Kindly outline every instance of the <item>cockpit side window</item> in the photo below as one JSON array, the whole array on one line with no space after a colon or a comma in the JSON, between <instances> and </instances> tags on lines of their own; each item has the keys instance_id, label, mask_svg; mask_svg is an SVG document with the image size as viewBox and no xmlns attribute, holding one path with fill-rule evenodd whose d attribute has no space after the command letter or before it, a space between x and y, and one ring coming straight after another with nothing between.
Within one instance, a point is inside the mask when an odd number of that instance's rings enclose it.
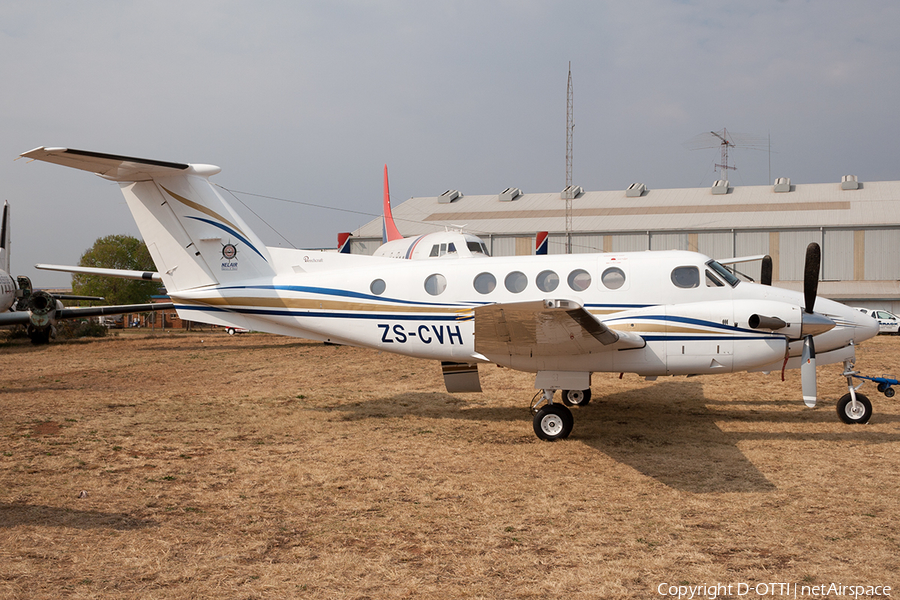
<instances>
[{"instance_id":1,"label":"cockpit side window","mask_svg":"<svg viewBox=\"0 0 900 600\"><path fill-rule=\"evenodd\" d=\"M740 282L739 278L721 264L714 260L711 260L706 263L707 267L713 271L733 288Z\"/></svg>"},{"instance_id":2,"label":"cockpit side window","mask_svg":"<svg viewBox=\"0 0 900 600\"><path fill-rule=\"evenodd\" d=\"M486 250L482 244L478 242L472 241L467 241L466 245L467 245L468 250L474 254L487 254Z\"/></svg>"},{"instance_id":3,"label":"cockpit side window","mask_svg":"<svg viewBox=\"0 0 900 600\"><path fill-rule=\"evenodd\" d=\"M699 287L700 277L698 268L694 266L682 266L674 268L671 274L671 280L678 288L694 288Z\"/></svg>"},{"instance_id":4,"label":"cockpit side window","mask_svg":"<svg viewBox=\"0 0 900 600\"><path fill-rule=\"evenodd\" d=\"M714 275L709 269L705 270L706 278L706 283L707 287L723 287L724 285L721 280Z\"/></svg>"}]
</instances>

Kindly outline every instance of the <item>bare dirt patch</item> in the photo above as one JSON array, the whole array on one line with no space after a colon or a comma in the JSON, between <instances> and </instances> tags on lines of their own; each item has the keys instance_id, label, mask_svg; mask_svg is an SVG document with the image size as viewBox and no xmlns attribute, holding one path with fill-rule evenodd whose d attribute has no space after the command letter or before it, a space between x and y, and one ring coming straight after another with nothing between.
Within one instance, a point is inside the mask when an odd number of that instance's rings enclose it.
<instances>
[{"instance_id":1,"label":"bare dirt patch","mask_svg":"<svg viewBox=\"0 0 900 600\"><path fill-rule=\"evenodd\" d=\"M897 491L900 457L900 406L865 384L876 413L869 425L848 427L837 420L834 403L847 390L838 365L819 368L820 407L804 409L797 374L749 374L645 381L635 376L594 375L592 404L575 410L576 426L569 441L543 444L534 437L527 406L534 392L532 375L482 366L483 394L447 395L436 362L260 334L237 336L206 332L151 337L132 336L38 347L14 343L1 346L0 404L0 598L300 598L658 598L657 586L776 582L897 586L900 549ZM900 373L900 338L878 338L858 350L859 366L866 374Z\"/></svg>"}]
</instances>

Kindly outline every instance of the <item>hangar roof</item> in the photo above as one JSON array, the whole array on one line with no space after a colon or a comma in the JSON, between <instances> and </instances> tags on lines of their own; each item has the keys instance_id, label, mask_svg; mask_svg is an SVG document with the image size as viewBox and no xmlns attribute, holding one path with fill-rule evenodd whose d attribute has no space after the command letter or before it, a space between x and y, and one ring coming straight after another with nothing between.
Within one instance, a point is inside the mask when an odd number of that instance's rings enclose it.
<instances>
[{"instance_id":1,"label":"hangar roof","mask_svg":"<svg viewBox=\"0 0 900 600\"><path fill-rule=\"evenodd\" d=\"M572 200L572 228L574 232L690 231L744 229L781 229L819 227L867 227L900 224L900 181L855 183L855 178L844 177L845 182L791 185L788 180L779 180L780 185L727 187L727 194L719 187L646 190L638 183L628 190L583 192ZM412 198L394 207L391 212L403 236L417 235L454 227L476 234L519 234L540 231L565 232L565 202L559 193L510 194L509 189L490 195L455 195L446 193L440 196ZM364 225L353 233L357 237L380 238L382 234L381 217Z\"/></svg>"}]
</instances>

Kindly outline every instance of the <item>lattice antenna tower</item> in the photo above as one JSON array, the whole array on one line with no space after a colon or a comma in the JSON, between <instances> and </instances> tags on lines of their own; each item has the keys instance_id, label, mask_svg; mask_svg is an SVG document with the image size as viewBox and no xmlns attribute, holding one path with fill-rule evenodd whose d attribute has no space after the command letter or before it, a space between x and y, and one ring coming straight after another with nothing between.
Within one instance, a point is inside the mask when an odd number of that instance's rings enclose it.
<instances>
[{"instance_id":1,"label":"lattice antenna tower","mask_svg":"<svg viewBox=\"0 0 900 600\"><path fill-rule=\"evenodd\" d=\"M569 60L567 90L567 112L566 135L566 189L572 185L573 138L573 132L574 128L573 117L573 92L571 66L571 62ZM565 227L567 234L572 231L572 199L568 197L565 199L566 205L565 213L566 219Z\"/></svg>"},{"instance_id":2,"label":"lattice antenna tower","mask_svg":"<svg viewBox=\"0 0 900 600\"><path fill-rule=\"evenodd\" d=\"M724 127L721 134L714 131L709 132L714 136L722 141L720 143L722 159L721 157L721 164L717 163L716 162L715 167L720 169L720 179L724 180L727 179L727 172L729 169L736 170L736 167L728 165L728 150L729 146L734 146L734 143L728 139L728 135L727 131Z\"/></svg>"},{"instance_id":3,"label":"lattice antenna tower","mask_svg":"<svg viewBox=\"0 0 900 600\"><path fill-rule=\"evenodd\" d=\"M738 148L743 148L757 150L765 150L767 146L767 138L745 134L729 132L724 128L720 131L712 131L700 134L685 143L685 146L692 150L708 148L719 148L721 152L721 162L713 164L719 171L719 179L726 181L728 170L737 170L736 166L729 164L729 149Z\"/></svg>"}]
</instances>

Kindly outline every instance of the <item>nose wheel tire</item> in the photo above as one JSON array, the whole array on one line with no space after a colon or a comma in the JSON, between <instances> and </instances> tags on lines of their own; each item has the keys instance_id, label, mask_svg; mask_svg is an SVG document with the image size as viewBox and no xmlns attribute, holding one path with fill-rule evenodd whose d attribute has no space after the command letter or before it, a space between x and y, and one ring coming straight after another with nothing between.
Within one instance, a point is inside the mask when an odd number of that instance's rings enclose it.
<instances>
[{"instance_id":1,"label":"nose wheel tire","mask_svg":"<svg viewBox=\"0 0 900 600\"><path fill-rule=\"evenodd\" d=\"M565 406L585 406L591 401L591 390L589 388L585 390L562 390L562 401Z\"/></svg>"},{"instance_id":2,"label":"nose wheel tire","mask_svg":"<svg viewBox=\"0 0 900 600\"><path fill-rule=\"evenodd\" d=\"M567 438L571 432L573 427L574 421L571 411L567 408L559 404L551 404L543 407L535 414L533 424L535 433L539 439L546 441L553 441Z\"/></svg>"},{"instance_id":3,"label":"nose wheel tire","mask_svg":"<svg viewBox=\"0 0 900 600\"><path fill-rule=\"evenodd\" d=\"M841 397L837 404L837 414L842 421L847 424L864 424L868 422L872 414L872 407L871 403L865 395L856 392L856 398L857 402L855 407L852 401L851 395L848 393Z\"/></svg>"}]
</instances>

